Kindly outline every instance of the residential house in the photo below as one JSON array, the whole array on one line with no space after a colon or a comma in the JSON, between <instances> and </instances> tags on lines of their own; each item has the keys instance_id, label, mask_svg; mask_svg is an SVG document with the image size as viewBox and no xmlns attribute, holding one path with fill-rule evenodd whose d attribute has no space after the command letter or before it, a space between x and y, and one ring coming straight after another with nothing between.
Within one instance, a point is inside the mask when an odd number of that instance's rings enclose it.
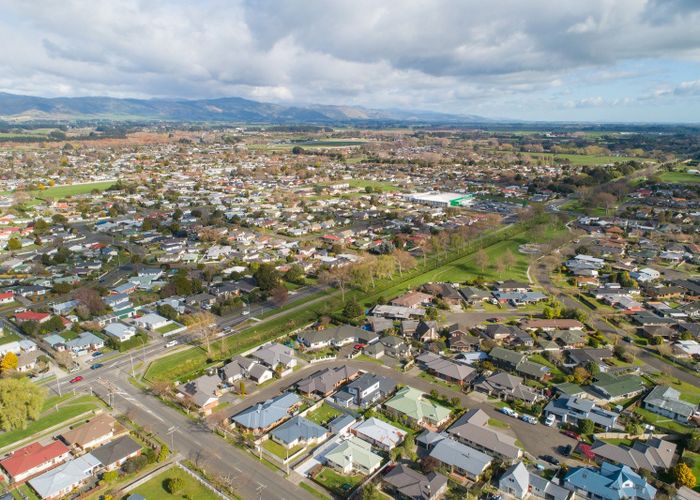
<instances>
[{"instance_id":1,"label":"residential house","mask_svg":"<svg viewBox=\"0 0 700 500\"><path fill-rule=\"evenodd\" d=\"M515 438L496 429L488 426L489 416L482 409L472 409L467 412L454 423L446 432L453 438L476 449L498 458L506 463L510 463L520 458L524 452L517 446Z\"/></svg>"},{"instance_id":2,"label":"residential house","mask_svg":"<svg viewBox=\"0 0 700 500\"><path fill-rule=\"evenodd\" d=\"M316 394L325 397L329 395L345 382L352 380L358 376L357 370L344 366L340 367L323 369L298 382L296 387L299 392L306 395Z\"/></svg>"},{"instance_id":3,"label":"residential house","mask_svg":"<svg viewBox=\"0 0 700 500\"><path fill-rule=\"evenodd\" d=\"M437 403L426 397L425 393L409 386L406 386L399 390L394 397L385 403L384 405L387 410L398 415L404 415L416 424L429 429L434 429L438 428L448 421L451 413L449 409Z\"/></svg>"},{"instance_id":4,"label":"residential house","mask_svg":"<svg viewBox=\"0 0 700 500\"><path fill-rule=\"evenodd\" d=\"M32 479L28 482L29 486L42 498L46 500L52 500L62 498L75 489L85 484L101 466L99 460L89 453L64 463L53 469L39 476Z\"/></svg>"},{"instance_id":5,"label":"residential house","mask_svg":"<svg viewBox=\"0 0 700 500\"><path fill-rule=\"evenodd\" d=\"M549 500L568 500L573 497L573 492L528 470L521 460L508 468L498 480L498 488L503 492L519 500L523 500L532 496L533 497Z\"/></svg>"},{"instance_id":6,"label":"residential house","mask_svg":"<svg viewBox=\"0 0 700 500\"><path fill-rule=\"evenodd\" d=\"M142 446L127 435L124 435L107 444L104 445L90 452L100 463L104 470L115 470L119 468L129 459L140 455L142 451Z\"/></svg>"},{"instance_id":7,"label":"residential house","mask_svg":"<svg viewBox=\"0 0 700 500\"><path fill-rule=\"evenodd\" d=\"M635 470L645 470L657 474L669 469L673 464L676 451L676 444L651 436L647 441L635 440L632 446L616 445L597 440L591 448L597 459L617 464L626 465Z\"/></svg>"},{"instance_id":8,"label":"residential house","mask_svg":"<svg viewBox=\"0 0 700 500\"><path fill-rule=\"evenodd\" d=\"M412 350L412 346L402 338L396 336L386 335L381 337L378 344L383 345L383 350L386 355L399 360L404 360L411 357Z\"/></svg>"},{"instance_id":9,"label":"residential house","mask_svg":"<svg viewBox=\"0 0 700 500\"><path fill-rule=\"evenodd\" d=\"M155 313L150 313L134 319L135 324L139 327L146 330L153 331L165 326L171 321Z\"/></svg>"},{"instance_id":10,"label":"residential house","mask_svg":"<svg viewBox=\"0 0 700 500\"><path fill-rule=\"evenodd\" d=\"M355 437L351 437L342 440L339 444L325 453L326 465L335 470L344 474L350 474L354 471L363 474L368 475L374 472L381 466L382 458L378 455L372 452L370 444Z\"/></svg>"},{"instance_id":11,"label":"residential house","mask_svg":"<svg viewBox=\"0 0 700 500\"><path fill-rule=\"evenodd\" d=\"M587 419L593 421L594 424L607 430L613 429L616 425L619 414L599 407L592 400L579 397L565 395L561 395L560 397L549 402L544 410L545 416L553 415L563 423L568 423L576 426L580 420Z\"/></svg>"},{"instance_id":12,"label":"residential house","mask_svg":"<svg viewBox=\"0 0 700 500\"><path fill-rule=\"evenodd\" d=\"M218 405L220 393L219 385L222 381L218 375L209 375L205 374L193 380L178 386L177 389L180 397L191 403L199 409L199 411L206 415L210 415L213 409Z\"/></svg>"},{"instance_id":13,"label":"residential house","mask_svg":"<svg viewBox=\"0 0 700 500\"><path fill-rule=\"evenodd\" d=\"M88 421L72 429L61 434L60 438L70 447L84 451L97 447L113 439L118 424L112 416L106 413L103 413L94 417Z\"/></svg>"},{"instance_id":14,"label":"residential house","mask_svg":"<svg viewBox=\"0 0 700 500\"><path fill-rule=\"evenodd\" d=\"M426 431L418 437L417 442L429 451L429 456L438 462L452 473L465 477L473 481L478 481L482 475L492 463L492 457L467 445L450 438L446 433L437 433Z\"/></svg>"},{"instance_id":15,"label":"residential house","mask_svg":"<svg viewBox=\"0 0 700 500\"><path fill-rule=\"evenodd\" d=\"M643 400L642 405L645 409L684 424L687 423L697 413L698 405L683 400L679 391L667 385L656 385Z\"/></svg>"},{"instance_id":16,"label":"residential house","mask_svg":"<svg viewBox=\"0 0 700 500\"><path fill-rule=\"evenodd\" d=\"M339 404L346 405L353 404L361 408L365 408L386 397L395 391L396 383L390 378L370 373L365 373L348 384L340 391L334 395L334 400Z\"/></svg>"},{"instance_id":17,"label":"residential house","mask_svg":"<svg viewBox=\"0 0 700 500\"><path fill-rule=\"evenodd\" d=\"M306 446L318 443L324 440L328 435L328 431L323 427L301 416L294 416L289 420L272 430L270 434L271 439L289 449L302 445Z\"/></svg>"},{"instance_id":18,"label":"residential house","mask_svg":"<svg viewBox=\"0 0 700 500\"><path fill-rule=\"evenodd\" d=\"M523 322L523 328L526 330L536 331L537 330L547 331L562 330L570 330L583 331L584 325L580 321L573 319L531 319Z\"/></svg>"},{"instance_id":19,"label":"residential house","mask_svg":"<svg viewBox=\"0 0 700 500\"><path fill-rule=\"evenodd\" d=\"M640 377L636 375L631 374L619 376L614 376L607 373L600 373L595 376L595 380L590 386L593 391L602 398L610 402L614 402L633 397L645 391L645 387Z\"/></svg>"},{"instance_id":20,"label":"residential house","mask_svg":"<svg viewBox=\"0 0 700 500\"><path fill-rule=\"evenodd\" d=\"M15 483L24 481L29 478L46 471L62 463L70 457L70 450L65 444L59 441L53 441L46 445L35 442L16 450L0 461L0 466L5 471L11 482Z\"/></svg>"},{"instance_id":21,"label":"residential house","mask_svg":"<svg viewBox=\"0 0 700 500\"><path fill-rule=\"evenodd\" d=\"M251 406L231 417L232 424L251 431L257 434L264 433L291 417L291 412L301 404L301 399L294 393L287 392L272 399Z\"/></svg>"},{"instance_id":22,"label":"residential house","mask_svg":"<svg viewBox=\"0 0 700 500\"><path fill-rule=\"evenodd\" d=\"M383 490L399 500L436 500L442 497L446 491L448 482L447 478L441 474L434 472L423 474L403 464L399 464L388 472L382 479Z\"/></svg>"},{"instance_id":23,"label":"residential house","mask_svg":"<svg viewBox=\"0 0 700 500\"><path fill-rule=\"evenodd\" d=\"M408 308L414 308L424 306L429 306L432 302L432 295L416 291L411 291L390 301L390 305Z\"/></svg>"},{"instance_id":24,"label":"residential house","mask_svg":"<svg viewBox=\"0 0 700 500\"><path fill-rule=\"evenodd\" d=\"M294 368L297 364L293 349L278 343L271 343L261 347L252 353L251 356L259 361L259 362L273 370L274 370L280 365L283 373Z\"/></svg>"},{"instance_id":25,"label":"residential house","mask_svg":"<svg viewBox=\"0 0 700 500\"><path fill-rule=\"evenodd\" d=\"M69 341L65 342L65 346L76 355L84 355L91 351L99 350L105 346L103 339L88 331L84 331L77 337Z\"/></svg>"},{"instance_id":26,"label":"residential house","mask_svg":"<svg viewBox=\"0 0 700 500\"><path fill-rule=\"evenodd\" d=\"M477 371L473 368L461 363L457 363L453 361L439 356L429 352L426 352L415 359L423 366L425 370L437 377L447 381L461 385L469 384L477 375Z\"/></svg>"},{"instance_id":27,"label":"residential house","mask_svg":"<svg viewBox=\"0 0 700 500\"><path fill-rule=\"evenodd\" d=\"M437 340L440 338L439 330L438 329L438 325L436 321L423 321L421 320L418 324L414 333L413 336L416 340L423 342L429 342Z\"/></svg>"},{"instance_id":28,"label":"residential house","mask_svg":"<svg viewBox=\"0 0 700 500\"><path fill-rule=\"evenodd\" d=\"M625 465L619 466L604 462L598 470L585 467L578 467L570 469L563 481L563 486L572 491L579 497L604 500L621 500L626 499L653 500L656 495L656 489L652 486L641 476Z\"/></svg>"},{"instance_id":29,"label":"residential house","mask_svg":"<svg viewBox=\"0 0 700 500\"><path fill-rule=\"evenodd\" d=\"M402 443L407 433L404 431L382 420L372 417L351 427L351 433L368 442L374 446L385 451L389 451Z\"/></svg>"},{"instance_id":30,"label":"residential house","mask_svg":"<svg viewBox=\"0 0 700 500\"><path fill-rule=\"evenodd\" d=\"M543 397L529 387L523 384L523 378L509 374L505 372L499 372L487 377L482 377L476 380L474 384L474 389L485 394L507 401L512 401L518 399L530 404L534 403Z\"/></svg>"},{"instance_id":31,"label":"residential house","mask_svg":"<svg viewBox=\"0 0 700 500\"><path fill-rule=\"evenodd\" d=\"M133 327L120 322L113 322L115 323L110 323L105 326L104 329L105 334L121 342L125 342L135 336L137 330Z\"/></svg>"}]
</instances>

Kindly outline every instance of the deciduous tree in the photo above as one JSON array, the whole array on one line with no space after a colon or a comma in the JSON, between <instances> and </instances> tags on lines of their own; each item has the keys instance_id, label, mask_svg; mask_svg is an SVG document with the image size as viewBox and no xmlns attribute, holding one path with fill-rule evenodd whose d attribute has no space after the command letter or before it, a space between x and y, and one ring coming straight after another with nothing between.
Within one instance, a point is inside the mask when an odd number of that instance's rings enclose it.
<instances>
[{"instance_id":1,"label":"deciduous tree","mask_svg":"<svg viewBox=\"0 0 700 500\"><path fill-rule=\"evenodd\" d=\"M26 428L28 420L35 420L40 414L45 396L45 389L35 385L25 378L16 379L14 378L7 378L5 379L0 379L0 413L0 429L7 432L17 429L22 429Z\"/></svg>"}]
</instances>

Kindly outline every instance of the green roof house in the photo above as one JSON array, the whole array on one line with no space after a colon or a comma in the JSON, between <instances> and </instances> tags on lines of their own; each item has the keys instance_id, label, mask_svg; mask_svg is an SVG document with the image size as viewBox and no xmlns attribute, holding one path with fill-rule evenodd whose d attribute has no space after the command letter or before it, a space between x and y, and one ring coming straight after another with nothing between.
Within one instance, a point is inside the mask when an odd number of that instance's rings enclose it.
<instances>
[{"instance_id":1,"label":"green roof house","mask_svg":"<svg viewBox=\"0 0 700 500\"><path fill-rule=\"evenodd\" d=\"M407 386L398 391L394 397L385 403L385 407L389 410L401 415L405 415L418 424L426 428L431 429L437 428L448 421L451 413L449 409L434 402L426 397L425 393L411 387Z\"/></svg>"},{"instance_id":2,"label":"green roof house","mask_svg":"<svg viewBox=\"0 0 700 500\"><path fill-rule=\"evenodd\" d=\"M371 474L379 468L383 459L371 451L371 444L370 444L356 437L352 437L344 440L335 447L325 454L326 465L344 474L350 474L353 470L365 474Z\"/></svg>"}]
</instances>

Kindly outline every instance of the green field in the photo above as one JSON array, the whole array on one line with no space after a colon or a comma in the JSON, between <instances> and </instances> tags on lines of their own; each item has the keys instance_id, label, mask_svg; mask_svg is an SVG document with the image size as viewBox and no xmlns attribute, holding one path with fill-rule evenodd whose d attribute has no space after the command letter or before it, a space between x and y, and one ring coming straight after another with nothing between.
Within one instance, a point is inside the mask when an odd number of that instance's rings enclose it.
<instances>
[{"instance_id":1,"label":"green field","mask_svg":"<svg viewBox=\"0 0 700 500\"><path fill-rule=\"evenodd\" d=\"M374 191L397 191L399 188L388 182L359 179L354 179L347 181L352 188L365 188L368 186L372 187Z\"/></svg>"},{"instance_id":2,"label":"green field","mask_svg":"<svg viewBox=\"0 0 700 500\"><path fill-rule=\"evenodd\" d=\"M93 190L104 191L116 183L113 181L105 181L101 182L50 187L44 190L31 192L38 198L45 199L58 199L70 196L91 193Z\"/></svg>"},{"instance_id":3,"label":"green field","mask_svg":"<svg viewBox=\"0 0 700 500\"><path fill-rule=\"evenodd\" d=\"M57 411L49 409L36 421L29 422L26 428L8 432L0 433L0 448L4 447L50 428L77 417L82 414L99 408L101 404L99 400L92 396L82 396L61 405Z\"/></svg>"},{"instance_id":4,"label":"green field","mask_svg":"<svg viewBox=\"0 0 700 500\"><path fill-rule=\"evenodd\" d=\"M173 467L168 470L154 477L145 483L133 490L133 493L138 493L148 499L178 499L187 498L199 500L219 500L218 496L184 471L179 467ZM182 479L184 483L183 489L175 494L169 493L165 488L164 484L167 479L176 477Z\"/></svg>"},{"instance_id":5,"label":"green field","mask_svg":"<svg viewBox=\"0 0 700 500\"><path fill-rule=\"evenodd\" d=\"M171 323L156 329L156 332L161 334L161 336L178 329L183 327L184 326L176 322L171 322Z\"/></svg>"},{"instance_id":6,"label":"green field","mask_svg":"<svg viewBox=\"0 0 700 500\"><path fill-rule=\"evenodd\" d=\"M693 184L700 183L700 175L688 173L684 171L667 171L660 174L659 176L663 182L669 183L682 184Z\"/></svg>"},{"instance_id":7,"label":"green field","mask_svg":"<svg viewBox=\"0 0 700 500\"><path fill-rule=\"evenodd\" d=\"M304 445L298 445L292 448L288 449L281 445L269 439L264 441L262 445L263 448L277 456L282 460L286 460L287 458L292 456L304 447Z\"/></svg>"},{"instance_id":8,"label":"green field","mask_svg":"<svg viewBox=\"0 0 700 500\"><path fill-rule=\"evenodd\" d=\"M557 160L569 160L572 165L600 165L623 162L631 160L648 160L644 158L640 158L620 156L597 156L589 155L567 154L535 153L528 153L526 154L534 158L543 158L548 160L552 159Z\"/></svg>"},{"instance_id":9,"label":"green field","mask_svg":"<svg viewBox=\"0 0 700 500\"><path fill-rule=\"evenodd\" d=\"M662 416L645 409L637 408L633 411L643 418L644 421L660 429L666 429L674 433L685 434L691 432L691 427L683 425L667 417Z\"/></svg>"}]
</instances>

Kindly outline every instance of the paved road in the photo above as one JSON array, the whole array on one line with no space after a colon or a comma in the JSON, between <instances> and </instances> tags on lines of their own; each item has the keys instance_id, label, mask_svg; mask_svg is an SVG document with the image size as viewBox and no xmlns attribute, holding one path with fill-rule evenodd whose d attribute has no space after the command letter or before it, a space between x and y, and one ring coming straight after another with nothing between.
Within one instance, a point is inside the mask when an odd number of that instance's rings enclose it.
<instances>
[{"instance_id":1,"label":"paved road","mask_svg":"<svg viewBox=\"0 0 700 500\"><path fill-rule=\"evenodd\" d=\"M165 405L159 400L141 391L124 380L129 373L117 368L103 373L105 379L109 380L116 391L113 402L115 410L128 415L131 419L157 435L167 443L172 443L173 449L194 462L207 472L231 478L237 492L245 498L301 500L314 499L312 495L285 479L281 472L277 473L257 461L248 453L228 444L211 432L206 424L190 419L181 413ZM92 388L104 397L109 391L105 386L98 384Z\"/></svg>"}]
</instances>

